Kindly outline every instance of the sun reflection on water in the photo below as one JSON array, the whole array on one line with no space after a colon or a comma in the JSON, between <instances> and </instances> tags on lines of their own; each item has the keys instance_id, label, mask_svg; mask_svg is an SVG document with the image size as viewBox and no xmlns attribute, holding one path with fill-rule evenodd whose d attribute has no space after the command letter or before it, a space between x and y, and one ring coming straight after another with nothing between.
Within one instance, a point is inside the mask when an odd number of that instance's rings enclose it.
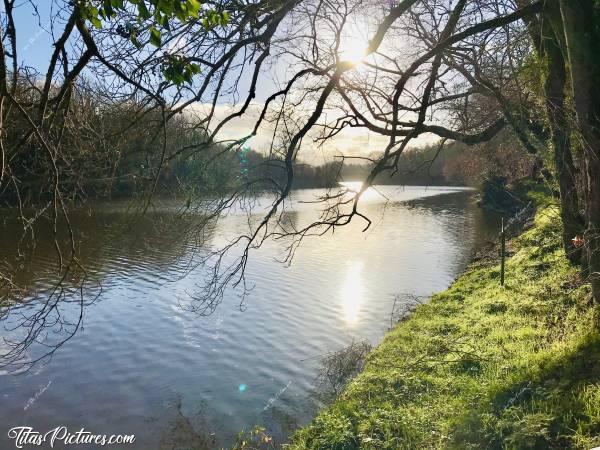
<instances>
[{"instance_id":1,"label":"sun reflection on water","mask_svg":"<svg viewBox=\"0 0 600 450\"><path fill-rule=\"evenodd\" d=\"M365 201L382 200L386 198L374 188L369 186L361 196L360 201L364 203ZM345 182L340 182L340 185L349 190L349 195L353 197L359 192L362 187L363 183L362 181L349 181Z\"/></svg>"},{"instance_id":2,"label":"sun reflection on water","mask_svg":"<svg viewBox=\"0 0 600 450\"><path fill-rule=\"evenodd\" d=\"M345 280L341 290L342 313L345 322L352 325L358 322L360 310L364 295L364 287L362 274L363 266L363 261L353 261L348 264Z\"/></svg>"}]
</instances>

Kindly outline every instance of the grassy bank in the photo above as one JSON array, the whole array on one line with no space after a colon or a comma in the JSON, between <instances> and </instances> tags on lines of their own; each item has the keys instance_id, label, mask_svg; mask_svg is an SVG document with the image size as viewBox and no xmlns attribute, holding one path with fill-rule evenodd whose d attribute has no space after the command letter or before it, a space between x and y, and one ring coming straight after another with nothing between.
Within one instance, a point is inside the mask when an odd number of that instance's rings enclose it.
<instances>
[{"instance_id":1,"label":"grassy bank","mask_svg":"<svg viewBox=\"0 0 600 450\"><path fill-rule=\"evenodd\" d=\"M507 284L500 288L497 257L476 262L446 291L433 297L430 303L419 306L409 319L398 325L369 356L364 372L351 382L342 395L307 427L300 430L293 436L289 449L388 449L453 448L462 449L591 448L600 445L600 335L594 328L594 314L589 302L589 290L581 282L577 270L564 259L560 244L560 226L557 207L547 205L538 207L534 226L510 243L514 255L507 260Z\"/></svg>"}]
</instances>

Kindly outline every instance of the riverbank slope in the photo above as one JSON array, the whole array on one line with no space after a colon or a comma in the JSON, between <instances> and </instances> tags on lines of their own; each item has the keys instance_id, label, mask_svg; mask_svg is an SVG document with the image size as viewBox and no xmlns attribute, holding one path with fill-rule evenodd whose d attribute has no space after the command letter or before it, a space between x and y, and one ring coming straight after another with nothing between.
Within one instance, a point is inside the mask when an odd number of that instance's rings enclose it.
<instances>
[{"instance_id":1,"label":"riverbank slope","mask_svg":"<svg viewBox=\"0 0 600 450\"><path fill-rule=\"evenodd\" d=\"M483 448L589 449L600 445L600 336L594 327L594 314L587 285L582 282L577 268L569 264L562 252L558 209L551 203L538 205L534 226L509 243L513 254L507 261L507 279L505 288L500 287L498 259L494 257L477 260L446 292L435 295L429 303L419 306L409 318L395 327L369 356L364 371L348 385L343 394L308 426L298 431L292 438L289 449L342 450L358 449Z\"/></svg>"}]
</instances>

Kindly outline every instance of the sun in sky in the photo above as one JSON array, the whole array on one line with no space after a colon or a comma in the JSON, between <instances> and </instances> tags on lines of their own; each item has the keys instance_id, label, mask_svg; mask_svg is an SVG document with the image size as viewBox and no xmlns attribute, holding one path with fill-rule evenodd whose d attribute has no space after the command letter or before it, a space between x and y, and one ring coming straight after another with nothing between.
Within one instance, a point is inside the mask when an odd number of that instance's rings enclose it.
<instances>
[{"instance_id":1,"label":"sun in sky","mask_svg":"<svg viewBox=\"0 0 600 450\"><path fill-rule=\"evenodd\" d=\"M354 65L360 65L368 55L369 42L368 27L361 26L355 22L351 22L345 26L340 39L340 46L338 50L338 55L340 60L350 62Z\"/></svg>"},{"instance_id":2,"label":"sun in sky","mask_svg":"<svg viewBox=\"0 0 600 450\"><path fill-rule=\"evenodd\" d=\"M346 61L350 62L354 65L358 65L364 62L367 55L367 45L360 45L363 44L359 42L358 45L345 45L343 49L342 47L339 52L339 56L341 61Z\"/></svg>"}]
</instances>

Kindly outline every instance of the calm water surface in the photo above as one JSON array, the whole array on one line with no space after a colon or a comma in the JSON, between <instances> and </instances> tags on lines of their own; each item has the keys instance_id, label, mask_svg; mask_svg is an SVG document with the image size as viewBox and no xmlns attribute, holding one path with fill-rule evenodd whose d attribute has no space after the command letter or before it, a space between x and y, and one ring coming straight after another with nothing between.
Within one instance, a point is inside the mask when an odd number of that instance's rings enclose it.
<instances>
[{"instance_id":1,"label":"calm water surface","mask_svg":"<svg viewBox=\"0 0 600 450\"><path fill-rule=\"evenodd\" d=\"M181 279L195 247L194 242L178 240L149 222L126 232L110 233L123 214L119 207L106 206L96 215L81 214L73 220L82 231L81 256L92 280L102 286L101 296L84 310L84 327L50 359L23 374L0 374L0 448L15 448L6 434L9 427L25 425L44 431L63 424L75 432L82 427L97 434L136 434L136 443L123 449L219 448L230 444L237 432L260 423L281 438L299 425L307 423L319 406L312 393L321 355L345 347L355 339L367 339L376 345L387 329L395 295L426 295L445 289L464 268L479 242L492 239L497 222L475 207L472 192L449 188L380 187L389 200L383 214L383 197L368 194L362 207L375 223L369 231L362 234L363 222L337 230L334 235L304 240L290 267L277 261L283 256L284 244L271 242L252 254L247 269L247 280L254 287L241 311L239 292L229 289L223 302L210 317L200 317L182 308L203 278L202 270L194 270ZM33 260L20 266L19 281L31 290L29 303L21 308L34 308L52 281L54 258L50 241L41 237ZM302 202L322 193L318 190L295 191L293 209L286 218L300 225L315 217L314 205ZM247 225L246 215L234 214L221 221L211 235L209 245L218 245ZM11 250L18 235L6 224L1 239L2 261L11 262ZM9 336L10 317L0 327L0 336ZM77 304L65 308L77 311Z\"/></svg>"}]
</instances>

